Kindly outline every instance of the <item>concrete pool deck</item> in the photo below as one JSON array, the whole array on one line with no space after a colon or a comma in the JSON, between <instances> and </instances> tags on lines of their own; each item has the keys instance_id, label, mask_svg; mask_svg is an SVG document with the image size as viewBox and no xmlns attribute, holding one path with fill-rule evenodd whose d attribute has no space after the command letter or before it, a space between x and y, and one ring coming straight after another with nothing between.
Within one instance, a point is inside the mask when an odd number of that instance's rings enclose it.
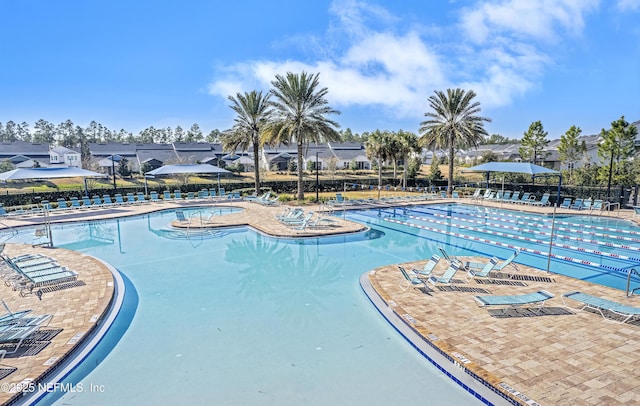
<instances>
[{"instance_id":1,"label":"concrete pool deck","mask_svg":"<svg viewBox=\"0 0 640 406\"><path fill-rule=\"evenodd\" d=\"M425 341L438 347L464 368L468 368L499 390L507 392L509 387L523 396L512 400L523 403L528 399L543 404L624 404L640 402L640 369L634 367L640 362L640 326L635 323L617 324L605 321L600 315L583 311L568 315L560 297L562 293L577 290L630 305L640 306L640 297L625 298L624 292L555 274L550 274L521 265L519 274L553 278L554 282L521 281L527 286L517 286L475 282L455 283L456 290L425 292L411 288L404 291L398 286L402 276L396 267L396 263L372 270L365 278L385 304ZM24 244L7 244L5 251L9 256L39 252L76 271L86 285L45 293L41 302L35 295L21 297L9 287L2 287L2 296L12 310L32 309L34 314L55 314L48 329L63 329L39 355L4 359L2 367L16 367L16 371L0 381L10 387L27 379L36 379L46 373L55 358L60 359L74 347L67 343L92 327L107 308L113 292L113 281L109 270L99 261L75 252L61 249L34 248ZM255 203L223 201L215 205L244 208L242 212L213 217L212 222L199 225L206 227L250 226L265 234L295 238L357 232L367 228L360 224L339 218L335 226L312 229L294 230L279 223L274 217L283 211L283 206L263 206ZM552 315L546 311L539 316L498 318L476 305L472 296L529 293L543 289L556 295L544 306L559 313ZM52 213L50 219L53 223L104 219L143 214L161 210L210 205L214 202L197 200L190 202L165 202ZM42 224L42 214L21 218L2 218L0 227L17 227ZM483 205L550 214L554 209L482 201ZM439 199L427 201L397 202L392 205L452 202L471 203L468 199ZM618 213L601 213L616 218L636 220L633 210L622 210ZM6 402L16 394L0 391L0 402ZM308 206L303 209L319 212L327 210L326 206ZM559 214L587 214L573 210L557 210ZM410 268L424 265L422 261L404 264ZM337 210L358 208L357 206L333 207Z\"/></svg>"}]
</instances>

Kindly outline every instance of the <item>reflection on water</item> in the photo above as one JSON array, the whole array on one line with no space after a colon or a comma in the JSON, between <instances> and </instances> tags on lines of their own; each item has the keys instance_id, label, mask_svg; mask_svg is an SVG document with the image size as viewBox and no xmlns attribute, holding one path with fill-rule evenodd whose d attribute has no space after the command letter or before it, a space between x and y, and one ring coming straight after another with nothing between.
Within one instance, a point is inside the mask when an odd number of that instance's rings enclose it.
<instances>
[{"instance_id":1,"label":"reflection on water","mask_svg":"<svg viewBox=\"0 0 640 406\"><path fill-rule=\"evenodd\" d=\"M284 243L258 234L239 240L228 242L224 260L233 263L246 265L241 271L240 292L246 296L253 296L270 301L276 305L276 312L285 323L306 325L313 322L314 315L324 308L323 303L338 292L332 286L340 277L339 264L327 258L320 258L319 254L299 243L296 250L294 245ZM305 306L310 311L300 312Z\"/></svg>"}]
</instances>

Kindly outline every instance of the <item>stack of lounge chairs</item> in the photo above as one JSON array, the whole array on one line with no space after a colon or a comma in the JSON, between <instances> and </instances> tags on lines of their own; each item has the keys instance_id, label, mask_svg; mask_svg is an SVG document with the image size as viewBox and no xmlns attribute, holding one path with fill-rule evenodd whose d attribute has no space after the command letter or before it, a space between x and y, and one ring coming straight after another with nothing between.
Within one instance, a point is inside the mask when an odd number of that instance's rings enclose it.
<instances>
[{"instance_id":1,"label":"stack of lounge chairs","mask_svg":"<svg viewBox=\"0 0 640 406\"><path fill-rule=\"evenodd\" d=\"M5 285L13 288L14 290L19 291L21 296L34 293L34 289L40 287L60 284L75 281L77 278L77 273L63 266L60 266L53 258L38 254L33 255L24 255L11 258L5 255L0 255L1 260L0 267L0 278L4 281Z\"/></svg>"}]
</instances>

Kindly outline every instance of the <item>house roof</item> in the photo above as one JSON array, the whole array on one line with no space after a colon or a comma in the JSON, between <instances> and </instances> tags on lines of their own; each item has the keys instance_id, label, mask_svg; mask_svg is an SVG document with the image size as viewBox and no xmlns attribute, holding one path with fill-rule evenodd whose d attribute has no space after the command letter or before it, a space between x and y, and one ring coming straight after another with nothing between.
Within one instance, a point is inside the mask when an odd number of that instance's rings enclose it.
<instances>
[{"instance_id":1,"label":"house roof","mask_svg":"<svg viewBox=\"0 0 640 406\"><path fill-rule=\"evenodd\" d=\"M23 155L29 157L49 157L49 143L29 143L18 140L13 142L4 142L0 143L0 157L6 158L18 155Z\"/></svg>"},{"instance_id":2,"label":"house roof","mask_svg":"<svg viewBox=\"0 0 640 406\"><path fill-rule=\"evenodd\" d=\"M58 146L49 150L52 152L54 152L58 154L63 155L71 153L74 154L78 154L79 152L63 146Z\"/></svg>"},{"instance_id":3,"label":"house roof","mask_svg":"<svg viewBox=\"0 0 640 406\"><path fill-rule=\"evenodd\" d=\"M178 142L173 144L176 151L211 151L215 148L209 143L192 143Z\"/></svg>"}]
</instances>

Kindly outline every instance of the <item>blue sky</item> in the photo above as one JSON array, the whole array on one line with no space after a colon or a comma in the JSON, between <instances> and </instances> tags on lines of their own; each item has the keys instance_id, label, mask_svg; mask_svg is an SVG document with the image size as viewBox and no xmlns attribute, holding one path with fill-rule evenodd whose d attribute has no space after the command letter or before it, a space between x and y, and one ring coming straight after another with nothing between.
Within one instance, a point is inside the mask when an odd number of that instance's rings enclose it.
<instances>
[{"instance_id":1,"label":"blue sky","mask_svg":"<svg viewBox=\"0 0 640 406\"><path fill-rule=\"evenodd\" d=\"M256 1L98 1L0 0L0 55L0 121L28 122L31 126L41 118L56 124L68 119L84 127L93 119L114 130L124 129L136 133L149 126L189 128L196 121L205 133L215 128L222 130L231 127L233 118L226 96L255 89L267 91L275 74L290 71L320 72L321 85L328 87L330 105L342 112L336 121L355 132L402 129L417 132L433 91L456 87L475 90L483 115L492 119L487 131L518 139L533 121L541 120L550 138L559 138L572 124L583 128L583 134L595 134L623 114L629 122L640 118L640 0L501 0L310 1L288 0Z\"/></svg>"}]
</instances>

